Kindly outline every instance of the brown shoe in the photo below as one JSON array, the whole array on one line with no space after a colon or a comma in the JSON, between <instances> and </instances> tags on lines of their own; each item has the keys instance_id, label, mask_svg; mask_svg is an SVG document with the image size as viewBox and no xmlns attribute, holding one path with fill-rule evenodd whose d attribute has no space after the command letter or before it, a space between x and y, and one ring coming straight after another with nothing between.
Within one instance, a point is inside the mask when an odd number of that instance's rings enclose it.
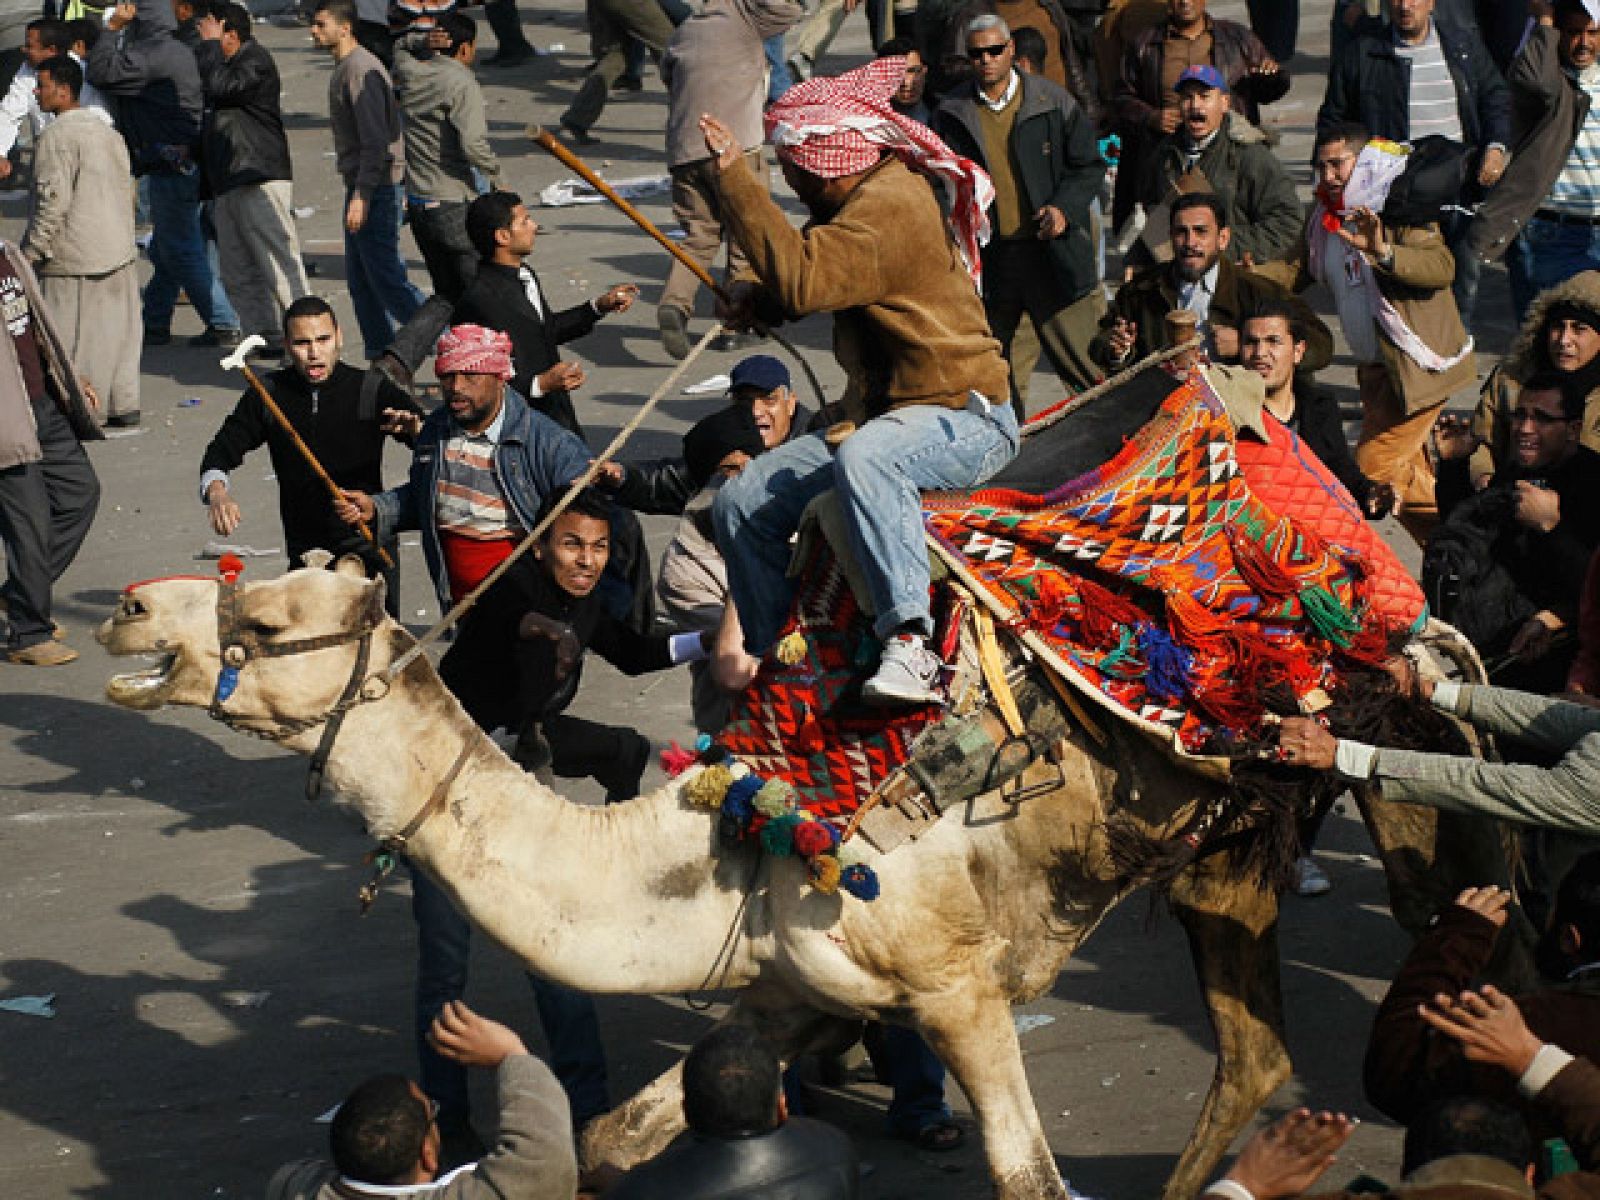
<instances>
[{"instance_id":1,"label":"brown shoe","mask_svg":"<svg viewBox=\"0 0 1600 1200\"><path fill-rule=\"evenodd\" d=\"M43 667L64 665L75 661L79 656L77 652L57 641L50 640L9 652L6 656L9 661L16 664Z\"/></svg>"}]
</instances>

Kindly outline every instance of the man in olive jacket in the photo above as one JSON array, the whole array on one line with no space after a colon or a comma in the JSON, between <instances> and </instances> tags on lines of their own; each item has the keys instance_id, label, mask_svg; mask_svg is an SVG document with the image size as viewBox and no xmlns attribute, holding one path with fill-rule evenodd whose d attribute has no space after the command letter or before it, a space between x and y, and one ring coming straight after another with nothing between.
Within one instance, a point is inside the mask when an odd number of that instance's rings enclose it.
<instances>
[{"instance_id":1,"label":"man in olive jacket","mask_svg":"<svg viewBox=\"0 0 1600 1200\"><path fill-rule=\"evenodd\" d=\"M992 330L1010 363L1013 336L1025 312L1039 331L1039 339L1060 379L1075 391L1090 387L1100 376L1087 352L1106 304L1098 285L1095 238L1090 209L1105 176L1092 125L1070 94L1041 76L1016 71L1011 30L1000 17L985 13L967 25L965 44L975 77L944 101L933 121L934 128L954 150L984 166L994 183L997 198L989 211L991 238L983 252L984 304Z\"/></svg>"}]
</instances>

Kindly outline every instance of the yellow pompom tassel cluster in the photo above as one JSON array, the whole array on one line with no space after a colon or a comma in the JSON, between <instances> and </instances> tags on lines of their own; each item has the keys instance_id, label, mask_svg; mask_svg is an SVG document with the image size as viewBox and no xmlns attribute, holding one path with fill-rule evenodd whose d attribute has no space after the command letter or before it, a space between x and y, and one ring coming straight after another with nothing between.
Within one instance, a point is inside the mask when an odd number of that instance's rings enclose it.
<instances>
[{"instance_id":1,"label":"yellow pompom tassel cluster","mask_svg":"<svg viewBox=\"0 0 1600 1200\"><path fill-rule=\"evenodd\" d=\"M774 648L774 655L779 662L786 666L795 666L804 659L807 651L807 643L803 634L795 630L781 639Z\"/></svg>"},{"instance_id":2,"label":"yellow pompom tassel cluster","mask_svg":"<svg viewBox=\"0 0 1600 1200\"><path fill-rule=\"evenodd\" d=\"M810 861L810 872L812 887L821 894L834 894L838 891L842 870L839 860L832 855L818 855Z\"/></svg>"},{"instance_id":3,"label":"yellow pompom tassel cluster","mask_svg":"<svg viewBox=\"0 0 1600 1200\"><path fill-rule=\"evenodd\" d=\"M719 809L735 776L727 765L718 763L707 767L688 782L684 794L692 805L711 809Z\"/></svg>"}]
</instances>

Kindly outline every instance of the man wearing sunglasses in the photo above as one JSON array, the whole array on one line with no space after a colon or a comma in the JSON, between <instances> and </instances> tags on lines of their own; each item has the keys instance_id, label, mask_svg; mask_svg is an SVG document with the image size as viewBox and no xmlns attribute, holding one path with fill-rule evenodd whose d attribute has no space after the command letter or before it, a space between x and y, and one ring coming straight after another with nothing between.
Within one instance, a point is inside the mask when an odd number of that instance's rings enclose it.
<instances>
[{"instance_id":1,"label":"man wearing sunglasses","mask_svg":"<svg viewBox=\"0 0 1600 1200\"><path fill-rule=\"evenodd\" d=\"M1061 380L1074 391L1090 387L1101 374L1088 353L1106 305L1098 281L1096 239L1089 208L1101 189L1105 167L1097 148L1094 126L1070 94L1043 77L1017 71L1011 30L1001 18L992 14L975 17L966 27L965 50L973 69L972 80L950 95L935 114L933 127L951 148L986 168L995 187L995 200L987 212L993 233L982 254L984 305L993 331L1010 364L1013 338L1024 313L1033 321L1044 350ZM1018 404L1026 381L1013 378L1013 394Z\"/></svg>"},{"instance_id":2,"label":"man wearing sunglasses","mask_svg":"<svg viewBox=\"0 0 1600 1200\"><path fill-rule=\"evenodd\" d=\"M1600 455L1580 443L1585 394L1552 371L1524 383L1511 417L1511 455L1483 491L1473 493L1468 460L1478 443L1465 415L1442 416L1433 436L1440 462L1436 495L1444 522L1431 541L1424 567L1425 584L1441 574L1445 546L1468 540L1475 530L1492 537L1483 559L1503 572L1506 583L1496 584L1497 571L1485 571L1474 577L1465 572L1449 597L1458 610L1441 612L1445 620L1458 621L1491 666L1504 664L1493 676L1498 685L1546 694L1562 689L1574 652L1573 629L1588 562L1600 540L1600 494L1594 486ZM1488 604L1484 592L1496 587L1506 595Z\"/></svg>"}]
</instances>

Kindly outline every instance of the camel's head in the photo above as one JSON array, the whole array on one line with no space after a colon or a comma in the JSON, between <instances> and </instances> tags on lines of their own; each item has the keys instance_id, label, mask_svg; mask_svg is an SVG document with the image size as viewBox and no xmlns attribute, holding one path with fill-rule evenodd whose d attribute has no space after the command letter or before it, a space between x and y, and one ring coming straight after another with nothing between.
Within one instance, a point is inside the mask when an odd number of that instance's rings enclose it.
<instances>
[{"instance_id":1,"label":"camel's head","mask_svg":"<svg viewBox=\"0 0 1600 1200\"><path fill-rule=\"evenodd\" d=\"M97 638L113 656L144 655L156 660L149 669L113 676L106 687L109 700L126 707L148 711L170 704L206 707L219 700L230 718L262 731L323 712L336 702L352 675L360 633L383 621L383 582L367 580L357 559L346 559L331 570L307 567L274 579L238 584L230 606L220 578L170 577L128 586L114 616L103 624ZM367 674L382 669L389 660L389 639L375 638ZM323 639L321 643L299 648L307 639Z\"/></svg>"}]
</instances>

